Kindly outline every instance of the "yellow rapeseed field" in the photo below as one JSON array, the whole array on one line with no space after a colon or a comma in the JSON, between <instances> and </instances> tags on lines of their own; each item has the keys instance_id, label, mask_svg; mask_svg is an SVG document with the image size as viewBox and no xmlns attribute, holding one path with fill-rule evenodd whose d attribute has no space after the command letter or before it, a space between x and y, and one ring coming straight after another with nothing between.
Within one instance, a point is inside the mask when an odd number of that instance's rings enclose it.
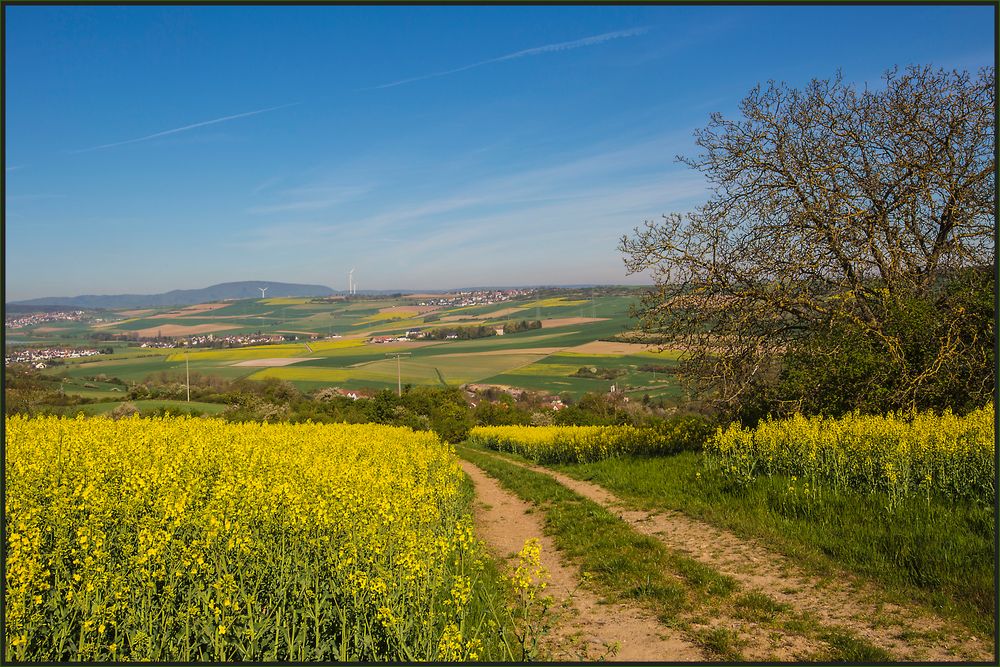
<instances>
[{"instance_id":1,"label":"yellow rapeseed field","mask_svg":"<svg viewBox=\"0 0 1000 667\"><path fill-rule=\"evenodd\" d=\"M264 345L234 348L194 350L189 351L172 353L166 360L170 362L183 362L187 360L192 362L203 361L238 361L261 358L282 358L306 355L308 351L304 345L299 343L287 344Z\"/></svg>"},{"instance_id":2,"label":"yellow rapeseed field","mask_svg":"<svg viewBox=\"0 0 1000 667\"><path fill-rule=\"evenodd\" d=\"M582 300L574 300L563 297L553 297L555 298L542 299L519 305L523 309L541 307L541 308L571 306L577 306L588 305L592 303L591 301L586 299Z\"/></svg>"},{"instance_id":3,"label":"yellow rapeseed field","mask_svg":"<svg viewBox=\"0 0 1000 667\"><path fill-rule=\"evenodd\" d=\"M472 429L470 437L473 442L495 450L513 452L542 463L569 462L591 462L626 454L641 454L654 453L662 443L662 435L653 430L623 426L478 426Z\"/></svg>"},{"instance_id":4,"label":"yellow rapeseed field","mask_svg":"<svg viewBox=\"0 0 1000 667\"><path fill-rule=\"evenodd\" d=\"M365 346L365 340L361 339L336 339L334 340L323 340L310 343L310 348L315 352L331 350L340 350L350 348Z\"/></svg>"},{"instance_id":5,"label":"yellow rapeseed field","mask_svg":"<svg viewBox=\"0 0 1000 667\"><path fill-rule=\"evenodd\" d=\"M404 310L400 309L386 312L380 312L369 316L360 321L364 323L379 323L394 320L398 320L409 319L420 315L420 310Z\"/></svg>"},{"instance_id":6,"label":"yellow rapeseed field","mask_svg":"<svg viewBox=\"0 0 1000 667\"><path fill-rule=\"evenodd\" d=\"M485 647L497 624L478 611L474 600L485 561L463 501L462 474L452 450L432 434L379 425L239 424L189 418L6 418L6 638L10 659L37 661L131 661L472 660L492 657Z\"/></svg>"},{"instance_id":7,"label":"yellow rapeseed field","mask_svg":"<svg viewBox=\"0 0 1000 667\"><path fill-rule=\"evenodd\" d=\"M934 494L978 500L992 505L995 499L994 408L993 403L968 415L921 413L910 415L867 416L856 414L838 419L796 416L788 419L762 422L755 430L734 425L720 430L705 445L707 460L725 475L739 482L748 482L758 475L784 475L802 479L820 493L823 487L885 492L891 504L913 493Z\"/></svg>"}]
</instances>

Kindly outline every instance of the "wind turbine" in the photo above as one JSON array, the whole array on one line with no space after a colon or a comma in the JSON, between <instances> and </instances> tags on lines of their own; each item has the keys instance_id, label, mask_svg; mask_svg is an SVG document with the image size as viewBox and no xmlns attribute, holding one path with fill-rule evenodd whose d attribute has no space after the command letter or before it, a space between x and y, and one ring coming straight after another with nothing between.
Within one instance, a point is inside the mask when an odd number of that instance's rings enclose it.
<instances>
[{"instance_id":1,"label":"wind turbine","mask_svg":"<svg viewBox=\"0 0 1000 667\"><path fill-rule=\"evenodd\" d=\"M353 268L348 272L349 284L348 294L351 295L354 293L353 278L353 274L356 268Z\"/></svg>"},{"instance_id":2,"label":"wind turbine","mask_svg":"<svg viewBox=\"0 0 1000 667\"><path fill-rule=\"evenodd\" d=\"M264 288L258 288L261 292L262 296L260 297L263 299L265 298L264 293L270 288L266 287L262 287Z\"/></svg>"}]
</instances>

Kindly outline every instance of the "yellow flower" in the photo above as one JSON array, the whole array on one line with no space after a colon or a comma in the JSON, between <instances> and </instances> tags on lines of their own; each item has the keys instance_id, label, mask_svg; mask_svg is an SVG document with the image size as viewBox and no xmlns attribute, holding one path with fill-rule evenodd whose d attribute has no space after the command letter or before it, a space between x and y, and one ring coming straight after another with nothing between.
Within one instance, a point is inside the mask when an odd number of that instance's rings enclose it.
<instances>
[{"instance_id":1,"label":"yellow flower","mask_svg":"<svg viewBox=\"0 0 1000 667\"><path fill-rule=\"evenodd\" d=\"M421 643L403 647L424 660L478 657L484 653L475 633L487 633L486 626L464 621L485 556L473 530L463 494L464 476L453 449L430 432L367 424L239 424L210 419L170 418L115 420L102 418L8 417L5 422L8 472L6 500L10 534L6 591L19 591L21 610L8 605L7 632L12 646L27 645L28 632L58 624L85 589L92 620L85 621L87 630L130 637L128 652L117 657L117 643L101 645L116 658L144 659L160 640L145 635L148 619L162 613L190 624L193 640L208 646L236 633L248 616L289 619L304 599L283 594L297 589L299 576L310 588L309 601L327 604L346 590L351 613L371 615L359 620L388 634L367 644L346 636L348 654L374 660L409 660L404 649L390 655L372 653L371 645L396 646L391 636L402 619L417 617L427 621ZM53 644L28 657L41 662L62 662L75 656L57 655ZM247 581L262 582L254 598L242 586ZM237 659L261 659L263 655L232 655ZM51 585L54 595L35 595Z\"/></svg>"}]
</instances>

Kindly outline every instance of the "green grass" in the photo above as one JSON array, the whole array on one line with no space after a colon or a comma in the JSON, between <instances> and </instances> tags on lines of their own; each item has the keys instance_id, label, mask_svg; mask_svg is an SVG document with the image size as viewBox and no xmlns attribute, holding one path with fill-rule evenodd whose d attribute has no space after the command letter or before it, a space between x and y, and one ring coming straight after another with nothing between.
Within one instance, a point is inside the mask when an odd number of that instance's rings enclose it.
<instances>
[{"instance_id":1,"label":"green grass","mask_svg":"<svg viewBox=\"0 0 1000 667\"><path fill-rule=\"evenodd\" d=\"M62 392L68 395L77 395L88 398L122 398L127 391L127 387L115 384L78 378L76 379L67 377L62 380L61 387ZM57 387L61 385L55 385Z\"/></svg>"},{"instance_id":2,"label":"green grass","mask_svg":"<svg viewBox=\"0 0 1000 667\"><path fill-rule=\"evenodd\" d=\"M551 363L547 363L548 359L542 359L537 362L508 372L507 375L517 375L545 377L568 377L577 371L579 367L563 364Z\"/></svg>"},{"instance_id":3,"label":"green grass","mask_svg":"<svg viewBox=\"0 0 1000 667\"><path fill-rule=\"evenodd\" d=\"M442 376L449 385L478 380L482 377L492 375L499 370L528 364L537 359L539 355L485 355L469 354L450 356L421 356L414 355L402 358L399 367L399 372L404 383L424 385L440 385ZM381 383L397 381L397 363L395 359L384 357L390 347L371 355L346 354L341 357L329 357L320 361L299 363L292 366L266 368L253 374L253 378L273 377L291 381L342 383L348 380L371 381ZM343 362L347 360L361 360L353 366ZM334 360L341 362L334 366Z\"/></svg>"},{"instance_id":4,"label":"green grass","mask_svg":"<svg viewBox=\"0 0 1000 667\"><path fill-rule=\"evenodd\" d=\"M587 464L552 466L568 475L598 483L634 506L649 509L675 509L748 537L753 537L799 562L817 575L828 576L840 567L881 583L892 600L918 600L959 621L980 634L992 634L995 603L993 568L995 561L993 508L969 503L913 499L890 511L887 500L876 495L827 493L807 503L789 492L790 480L758 478L747 488L735 487L704 469L701 454L687 452L661 459L628 457Z\"/></svg>"},{"instance_id":5,"label":"green grass","mask_svg":"<svg viewBox=\"0 0 1000 667\"><path fill-rule=\"evenodd\" d=\"M141 415L148 415L162 408L168 409L175 414L181 414L195 412L211 415L221 413L227 406L223 404L194 401L189 402L181 400L151 400L130 401L139 410ZM72 406L64 409L67 415L74 415L81 412L87 416L107 414L123 403L121 402L105 402L76 406Z\"/></svg>"},{"instance_id":6,"label":"green grass","mask_svg":"<svg viewBox=\"0 0 1000 667\"><path fill-rule=\"evenodd\" d=\"M175 374L185 372L185 364L183 360L169 362L167 355L151 353L147 356L125 357L110 359L105 358L85 363L68 364L47 369L45 373L49 375L65 375L71 378L79 378L101 374L122 379L128 382L142 383L152 374L163 372ZM232 379L248 376L258 368L233 366L231 361L204 360L189 362L190 371ZM166 350L171 353L176 350Z\"/></svg>"},{"instance_id":7,"label":"green grass","mask_svg":"<svg viewBox=\"0 0 1000 667\"><path fill-rule=\"evenodd\" d=\"M98 358L92 361L64 365L51 368L47 372L56 375L66 375L72 378L78 378L102 374L123 379L138 381L144 378L147 374L164 370L171 370L177 367L177 364L166 361L166 355L151 355L147 357L140 357L109 359ZM183 362L179 365L183 370Z\"/></svg>"},{"instance_id":8,"label":"green grass","mask_svg":"<svg viewBox=\"0 0 1000 667\"><path fill-rule=\"evenodd\" d=\"M625 387L630 400L641 400L647 394L653 399L665 399L672 402L677 402L684 397L683 391L674 377L659 373L654 380L652 374L644 373L628 373L613 380L557 375L546 372L531 374L532 368L539 368L543 365L539 363L520 370L516 373L503 373L483 379L483 382L521 387L527 389L555 394L566 393L577 399L590 392L607 392L613 384L619 387Z\"/></svg>"},{"instance_id":9,"label":"green grass","mask_svg":"<svg viewBox=\"0 0 1000 667\"><path fill-rule=\"evenodd\" d=\"M740 612L742 618L753 621L771 620L781 613L791 609L787 604L779 603L768 596L755 591L751 591L742 594L735 599L734 605Z\"/></svg>"},{"instance_id":10,"label":"green grass","mask_svg":"<svg viewBox=\"0 0 1000 667\"><path fill-rule=\"evenodd\" d=\"M385 358L385 353L391 350L387 347L383 349L376 349L376 345L365 348L351 348L340 350L321 350L307 356L322 358L310 360L307 365L311 367L346 369L357 364L368 363L376 360Z\"/></svg>"},{"instance_id":11,"label":"green grass","mask_svg":"<svg viewBox=\"0 0 1000 667\"><path fill-rule=\"evenodd\" d=\"M523 319L527 318L528 311L524 310L526 306L524 301L510 301L497 304L478 306L471 306L455 309L451 309L450 313L452 314L492 320ZM514 308L523 309L518 311L495 316L495 313L507 311ZM441 314L445 311L437 311Z\"/></svg>"},{"instance_id":12,"label":"green grass","mask_svg":"<svg viewBox=\"0 0 1000 667\"><path fill-rule=\"evenodd\" d=\"M834 648L839 657L840 661L852 663L886 663L893 662L892 656L887 652L864 641L849 633L834 629L820 633L821 638Z\"/></svg>"}]
</instances>

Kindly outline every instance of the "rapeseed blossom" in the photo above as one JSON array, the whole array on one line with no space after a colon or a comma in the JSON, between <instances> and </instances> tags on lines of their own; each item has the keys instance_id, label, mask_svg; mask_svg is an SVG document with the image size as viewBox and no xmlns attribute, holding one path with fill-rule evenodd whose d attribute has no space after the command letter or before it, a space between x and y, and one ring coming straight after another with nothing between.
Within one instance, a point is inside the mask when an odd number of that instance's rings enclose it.
<instances>
[{"instance_id":1,"label":"rapeseed blossom","mask_svg":"<svg viewBox=\"0 0 1000 667\"><path fill-rule=\"evenodd\" d=\"M452 449L431 433L378 425L238 424L190 418L17 418L6 418L6 638L11 659L34 661L153 661L452 660L481 655L486 623L466 620L477 562L485 558L475 538L460 487L464 478Z\"/></svg>"},{"instance_id":2,"label":"rapeseed blossom","mask_svg":"<svg viewBox=\"0 0 1000 667\"><path fill-rule=\"evenodd\" d=\"M735 424L720 430L704 445L707 459L712 466L731 479L745 484L758 476L782 475L809 480L815 492L819 483L835 488L885 493L892 504L914 493L966 499L992 504L995 498L994 405L990 404L965 416L958 416L948 411L938 415L931 412L877 416L854 414L838 419L796 415L784 420L766 420L751 430Z\"/></svg>"},{"instance_id":3,"label":"rapeseed blossom","mask_svg":"<svg viewBox=\"0 0 1000 667\"><path fill-rule=\"evenodd\" d=\"M657 449L663 436L656 430L624 426L478 426L470 432L470 440L495 450L512 452L541 463L576 462L593 462L621 455L651 453Z\"/></svg>"}]
</instances>

